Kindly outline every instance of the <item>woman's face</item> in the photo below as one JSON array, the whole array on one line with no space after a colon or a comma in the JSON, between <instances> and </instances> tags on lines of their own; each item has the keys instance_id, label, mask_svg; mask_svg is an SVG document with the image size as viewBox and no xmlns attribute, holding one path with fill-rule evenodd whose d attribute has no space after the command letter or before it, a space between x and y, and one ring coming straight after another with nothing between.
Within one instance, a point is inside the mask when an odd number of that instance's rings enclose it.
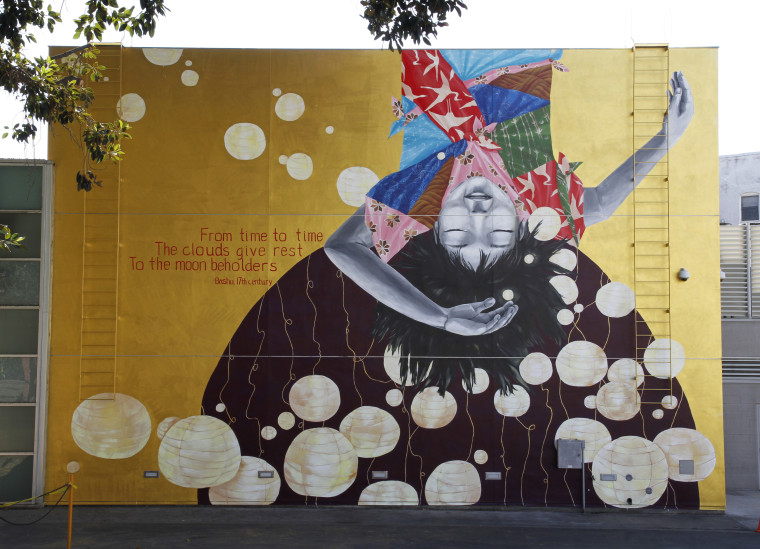
<instances>
[{"instance_id":1,"label":"woman's face","mask_svg":"<svg viewBox=\"0 0 760 549\"><path fill-rule=\"evenodd\" d=\"M464 261L473 268L477 268L483 254L493 261L513 247L517 235L518 221L516 210L512 201L499 187L483 177L473 177L464 182L450 193L440 212L436 227L439 242L453 255L460 255Z\"/></svg>"}]
</instances>

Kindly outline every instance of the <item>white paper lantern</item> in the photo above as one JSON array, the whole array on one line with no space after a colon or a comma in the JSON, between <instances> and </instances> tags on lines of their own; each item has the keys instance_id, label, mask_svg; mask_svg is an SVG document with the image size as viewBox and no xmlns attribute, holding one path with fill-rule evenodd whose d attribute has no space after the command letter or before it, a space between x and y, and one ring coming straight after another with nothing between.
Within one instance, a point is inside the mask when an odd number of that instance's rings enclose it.
<instances>
[{"instance_id":1,"label":"white paper lantern","mask_svg":"<svg viewBox=\"0 0 760 549\"><path fill-rule=\"evenodd\" d=\"M396 389L390 389L386 394L386 401L390 406L395 407L400 405L403 401L403 394L400 390Z\"/></svg>"},{"instance_id":2,"label":"white paper lantern","mask_svg":"<svg viewBox=\"0 0 760 549\"><path fill-rule=\"evenodd\" d=\"M288 430L292 428L295 424L295 417L292 413L288 412L284 412L278 415L278 425L284 430Z\"/></svg>"},{"instance_id":3,"label":"white paper lantern","mask_svg":"<svg viewBox=\"0 0 760 549\"><path fill-rule=\"evenodd\" d=\"M465 461L454 460L443 463L434 469L427 481L425 487L425 497L429 505L471 505L480 501L481 491L481 483L479 474L473 465Z\"/></svg>"},{"instance_id":4,"label":"white paper lantern","mask_svg":"<svg viewBox=\"0 0 760 549\"><path fill-rule=\"evenodd\" d=\"M153 64L160 66L169 66L174 64L180 59L184 49L172 48L143 48L142 51L147 60Z\"/></svg>"},{"instance_id":5,"label":"white paper lantern","mask_svg":"<svg viewBox=\"0 0 760 549\"><path fill-rule=\"evenodd\" d=\"M663 418L664 417L664 413L662 409L656 409L652 411L652 414L653 418L658 420Z\"/></svg>"},{"instance_id":6,"label":"white paper lantern","mask_svg":"<svg viewBox=\"0 0 760 549\"><path fill-rule=\"evenodd\" d=\"M221 420L206 415L190 417L180 420L171 427L161 441L158 454L158 462L161 472L165 478L174 484L190 488L204 488L220 485L232 479L236 474L241 462L241 453L239 444L231 428Z\"/></svg>"},{"instance_id":7,"label":"white paper lantern","mask_svg":"<svg viewBox=\"0 0 760 549\"><path fill-rule=\"evenodd\" d=\"M701 481L708 477L714 469L716 464L716 453L710 440L701 433L693 429L681 428L672 428L660 433L655 437L654 442L665 454L668 465L668 474L671 479L678 481L692 482ZM680 463L683 459L693 461L693 473L680 473Z\"/></svg>"},{"instance_id":8,"label":"white paper lantern","mask_svg":"<svg viewBox=\"0 0 760 549\"><path fill-rule=\"evenodd\" d=\"M578 296L578 289L574 280L567 276L563 275L559 275L551 278L550 283L557 291L565 304L570 304L577 300Z\"/></svg>"},{"instance_id":9,"label":"white paper lantern","mask_svg":"<svg viewBox=\"0 0 760 549\"><path fill-rule=\"evenodd\" d=\"M519 366L519 371L521 376L528 384L535 385L539 385L549 380L553 372L552 363L548 356L539 352L535 352L527 355L521 362Z\"/></svg>"},{"instance_id":10,"label":"white paper lantern","mask_svg":"<svg viewBox=\"0 0 760 549\"><path fill-rule=\"evenodd\" d=\"M281 479L275 468L265 461L259 458L248 456L243 456L237 473L229 482L210 488L209 493L210 503L214 505L268 505L274 502L279 494L281 486ZM271 473L272 477L259 478L259 471Z\"/></svg>"},{"instance_id":11,"label":"white paper lantern","mask_svg":"<svg viewBox=\"0 0 760 549\"><path fill-rule=\"evenodd\" d=\"M473 455L474 461L478 464L485 464L488 460L488 455L486 451L482 450L476 450Z\"/></svg>"},{"instance_id":12,"label":"white paper lantern","mask_svg":"<svg viewBox=\"0 0 760 549\"><path fill-rule=\"evenodd\" d=\"M182 418L176 417L168 417L161 421L158 426L156 430L157 438L162 439L171 427L174 424Z\"/></svg>"},{"instance_id":13,"label":"white paper lantern","mask_svg":"<svg viewBox=\"0 0 760 549\"><path fill-rule=\"evenodd\" d=\"M224 143L226 149L230 155L239 160L252 160L262 155L266 147L266 138L262 129L255 124L249 123L238 123L229 127L226 131L224 137Z\"/></svg>"},{"instance_id":14,"label":"white paper lantern","mask_svg":"<svg viewBox=\"0 0 760 549\"><path fill-rule=\"evenodd\" d=\"M623 508L638 508L655 504L667 487L668 467L664 453L657 445L641 437L625 436L608 443L598 452L593 461L592 468L594 490L603 502L613 506ZM601 474L614 475L615 480L601 480Z\"/></svg>"},{"instance_id":15,"label":"white paper lantern","mask_svg":"<svg viewBox=\"0 0 760 549\"><path fill-rule=\"evenodd\" d=\"M596 405L596 409L606 418L618 421L622 421L630 419L639 413L640 407L640 399L634 384L614 382L610 382L601 387L597 394Z\"/></svg>"},{"instance_id":16,"label":"white paper lantern","mask_svg":"<svg viewBox=\"0 0 760 549\"><path fill-rule=\"evenodd\" d=\"M472 394L478 394L482 393L486 391L489 385L490 381L488 374L484 369L478 368L474 369L475 378L472 387ZM469 392L466 385L464 379L462 382L462 386L464 390Z\"/></svg>"},{"instance_id":17,"label":"white paper lantern","mask_svg":"<svg viewBox=\"0 0 760 549\"><path fill-rule=\"evenodd\" d=\"M556 359L556 370L561 380L568 385L580 387L594 385L604 378L607 372L607 360L604 351L596 344L586 341L573 341L561 349Z\"/></svg>"},{"instance_id":18,"label":"white paper lantern","mask_svg":"<svg viewBox=\"0 0 760 549\"><path fill-rule=\"evenodd\" d=\"M275 112L279 118L285 121L294 121L301 117L305 111L305 103L303 99L300 95L293 93L287 93L281 96L280 96L275 105Z\"/></svg>"},{"instance_id":19,"label":"white paper lantern","mask_svg":"<svg viewBox=\"0 0 760 549\"><path fill-rule=\"evenodd\" d=\"M635 295L632 289L625 284L618 282L610 282L601 287L597 292L595 301L597 307L601 313L608 317L615 318L619 318L628 315L635 307Z\"/></svg>"},{"instance_id":20,"label":"white paper lantern","mask_svg":"<svg viewBox=\"0 0 760 549\"><path fill-rule=\"evenodd\" d=\"M340 392L338 387L330 378L320 375L310 375L297 380L291 388L289 395L289 403L295 414L306 421L317 422L325 421L334 415L340 407Z\"/></svg>"},{"instance_id":21,"label":"white paper lantern","mask_svg":"<svg viewBox=\"0 0 760 549\"><path fill-rule=\"evenodd\" d=\"M130 457L138 453L148 441L152 430L150 417L144 405L133 397L118 393L100 393L80 403L74 412L71 422L71 433L77 445L88 454L105 459L121 459Z\"/></svg>"},{"instance_id":22,"label":"white paper lantern","mask_svg":"<svg viewBox=\"0 0 760 549\"><path fill-rule=\"evenodd\" d=\"M129 93L121 96L116 106L117 116L127 122L136 122L142 119L146 112L146 104L143 98L139 95L135 93Z\"/></svg>"},{"instance_id":23,"label":"white paper lantern","mask_svg":"<svg viewBox=\"0 0 760 549\"><path fill-rule=\"evenodd\" d=\"M563 248L554 253L548 260L562 267L569 271L573 271L577 265L577 258L576 253L566 248Z\"/></svg>"},{"instance_id":24,"label":"white paper lantern","mask_svg":"<svg viewBox=\"0 0 760 549\"><path fill-rule=\"evenodd\" d=\"M416 394L412 402L411 409L412 417L416 424L423 428L430 429L434 429L443 427L449 424L455 416L457 411L457 404L455 399L449 392L445 392L443 396L440 395L437 387L429 387Z\"/></svg>"},{"instance_id":25,"label":"white paper lantern","mask_svg":"<svg viewBox=\"0 0 760 549\"><path fill-rule=\"evenodd\" d=\"M644 364L648 372L652 375L660 379L668 379L677 376L682 369L685 363L685 352L683 346L675 340L665 338L653 340L644 352Z\"/></svg>"},{"instance_id":26,"label":"white paper lantern","mask_svg":"<svg viewBox=\"0 0 760 549\"><path fill-rule=\"evenodd\" d=\"M303 153L296 153L290 156L289 156L286 164L286 168L288 173L293 179L301 181L310 178L313 172L313 162L310 156Z\"/></svg>"},{"instance_id":27,"label":"white paper lantern","mask_svg":"<svg viewBox=\"0 0 760 549\"><path fill-rule=\"evenodd\" d=\"M562 221L557 211L549 207L538 207L530 216L528 222L528 228L532 233L538 226L538 231L534 237L541 241L547 241L553 239L558 233L562 225Z\"/></svg>"},{"instance_id":28,"label":"white paper lantern","mask_svg":"<svg viewBox=\"0 0 760 549\"><path fill-rule=\"evenodd\" d=\"M530 407L530 397L526 390L520 386L514 386L514 391L510 394L505 394L500 390L494 394L494 405L496 409L501 415L509 417L518 417L524 415Z\"/></svg>"},{"instance_id":29,"label":"white paper lantern","mask_svg":"<svg viewBox=\"0 0 760 549\"><path fill-rule=\"evenodd\" d=\"M277 429L272 426L266 426L261 429L261 435L264 440L271 440L275 438L277 434Z\"/></svg>"},{"instance_id":30,"label":"white paper lantern","mask_svg":"<svg viewBox=\"0 0 760 549\"><path fill-rule=\"evenodd\" d=\"M663 408L668 409L675 409L678 404L678 398L673 395L666 395L661 401Z\"/></svg>"},{"instance_id":31,"label":"white paper lantern","mask_svg":"<svg viewBox=\"0 0 760 549\"><path fill-rule=\"evenodd\" d=\"M610 366L607 375L608 379L613 382L617 382L632 386L640 386L644 380L644 371L640 364L631 359L619 359Z\"/></svg>"},{"instance_id":32,"label":"white paper lantern","mask_svg":"<svg viewBox=\"0 0 760 549\"><path fill-rule=\"evenodd\" d=\"M594 395L589 395L584 398L584 406L587 408L591 409L595 409L596 407L596 396Z\"/></svg>"},{"instance_id":33,"label":"white paper lantern","mask_svg":"<svg viewBox=\"0 0 760 549\"><path fill-rule=\"evenodd\" d=\"M574 316L573 312L568 309L562 309L557 312L557 319L560 324L564 326L567 326L573 323L575 317Z\"/></svg>"},{"instance_id":34,"label":"white paper lantern","mask_svg":"<svg viewBox=\"0 0 760 549\"><path fill-rule=\"evenodd\" d=\"M354 447L358 456L364 458L373 458L386 454L394 449L400 437L400 427L394 418L387 412L379 408L370 406L362 406L349 413L340 424L340 432L347 437Z\"/></svg>"},{"instance_id":35,"label":"white paper lantern","mask_svg":"<svg viewBox=\"0 0 760 549\"><path fill-rule=\"evenodd\" d=\"M368 191L379 181L379 177L371 170L365 167L351 167L342 171L337 180L337 187L338 193L343 202L351 206L359 207L365 203L365 197Z\"/></svg>"},{"instance_id":36,"label":"white paper lantern","mask_svg":"<svg viewBox=\"0 0 760 549\"><path fill-rule=\"evenodd\" d=\"M318 497L331 497L341 494L352 485L356 477L358 462L358 456L350 441L342 434L334 429L322 427L307 430L297 435L286 452L284 464L284 477L290 488L299 495Z\"/></svg>"},{"instance_id":37,"label":"white paper lantern","mask_svg":"<svg viewBox=\"0 0 760 549\"><path fill-rule=\"evenodd\" d=\"M199 75L196 71L190 70L185 70L181 75L181 81L185 86L192 87L198 84L199 79Z\"/></svg>"},{"instance_id":38,"label":"white paper lantern","mask_svg":"<svg viewBox=\"0 0 760 549\"><path fill-rule=\"evenodd\" d=\"M370 485L362 491L358 503L360 505L419 505L419 496L413 487L406 483L399 481L381 481Z\"/></svg>"},{"instance_id":39,"label":"white paper lantern","mask_svg":"<svg viewBox=\"0 0 760 549\"><path fill-rule=\"evenodd\" d=\"M598 451L612 440L608 429L601 423L592 419L582 418L572 418L563 422L556 431L555 438L555 446L556 448L558 439L576 439L585 441L584 456L584 463L591 463Z\"/></svg>"}]
</instances>

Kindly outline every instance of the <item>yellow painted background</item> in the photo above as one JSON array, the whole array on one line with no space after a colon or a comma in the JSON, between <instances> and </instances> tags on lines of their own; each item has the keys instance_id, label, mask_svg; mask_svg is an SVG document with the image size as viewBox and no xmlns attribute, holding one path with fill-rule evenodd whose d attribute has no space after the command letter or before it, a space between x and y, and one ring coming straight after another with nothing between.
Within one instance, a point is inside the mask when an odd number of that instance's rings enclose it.
<instances>
[{"instance_id":1,"label":"yellow painted background","mask_svg":"<svg viewBox=\"0 0 760 549\"><path fill-rule=\"evenodd\" d=\"M197 242L201 227L227 232L286 230L292 242L298 228L330 234L356 208L342 203L335 186L340 173L351 166L367 167L381 178L398 168L402 136L389 137L391 96L400 97L400 58L392 52L334 51L184 50L177 64L161 67L148 62L140 49L122 49L120 80L94 86L103 118L115 118L118 94L137 93L146 101L146 116L131 125L134 139L123 144L127 154L120 166L103 171L105 187L119 185L119 249L116 391L131 395L148 407L154 431L144 450L122 461L93 458L77 447L70 434L71 417L79 402L79 371L84 201L92 199L75 190L74 175L82 164L82 155L66 132L53 128L49 155L56 165L52 320L46 485L53 488L66 480L65 463L75 459L83 465L77 477L77 500L90 503L196 503L195 491L160 480L143 479L143 470L158 470L156 426L164 417L198 415L205 384L236 327L266 288L262 286L229 286L213 284L215 273L192 273L133 271L128 257L150 258L158 240L181 246ZM717 49L677 49L670 52L670 69L683 71L692 86L697 112L686 134L670 154L671 265L674 278L671 291L672 335L684 346L688 361L678 378L688 398L698 430L712 441L719 459L715 470L700 486L702 508L725 508L720 352L717 115ZM571 72L554 72L552 96L552 137L555 150L584 163L577 172L587 187L595 186L632 153L632 54L630 50L565 50L561 60ZM588 230L580 246L613 280L632 284L632 208L626 202L610 220ZM225 149L223 138L228 126L243 122L256 123L267 138L265 154L248 162L234 159ZM307 111L295 122L285 122L274 115L275 89L303 96ZM314 174L305 181L292 180L278 158L301 152L313 158ZM267 277L274 281L299 259L276 259L280 269ZM191 88L179 80L184 70L197 71L200 82ZM685 284L674 280L679 267L688 268L692 278ZM319 246L305 245L304 256Z\"/></svg>"}]
</instances>

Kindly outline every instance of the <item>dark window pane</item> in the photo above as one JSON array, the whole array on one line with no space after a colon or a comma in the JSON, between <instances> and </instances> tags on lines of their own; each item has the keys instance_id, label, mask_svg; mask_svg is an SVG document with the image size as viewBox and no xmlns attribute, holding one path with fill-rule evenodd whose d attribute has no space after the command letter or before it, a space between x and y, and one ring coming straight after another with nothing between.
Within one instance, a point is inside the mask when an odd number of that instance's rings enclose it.
<instances>
[{"instance_id":1,"label":"dark window pane","mask_svg":"<svg viewBox=\"0 0 760 549\"><path fill-rule=\"evenodd\" d=\"M33 469L34 461L33 456L0 456L0 502L11 502L26 499L33 496Z\"/></svg>"},{"instance_id":2,"label":"dark window pane","mask_svg":"<svg viewBox=\"0 0 760 549\"><path fill-rule=\"evenodd\" d=\"M42 166L0 166L0 210L40 210L42 202Z\"/></svg>"},{"instance_id":3,"label":"dark window pane","mask_svg":"<svg viewBox=\"0 0 760 549\"><path fill-rule=\"evenodd\" d=\"M3 261L0 257L0 305L39 305L40 276L40 261Z\"/></svg>"},{"instance_id":4,"label":"dark window pane","mask_svg":"<svg viewBox=\"0 0 760 549\"><path fill-rule=\"evenodd\" d=\"M741 197L741 221L755 221L760 220L759 195L748 195Z\"/></svg>"},{"instance_id":5,"label":"dark window pane","mask_svg":"<svg viewBox=\"0 0 760 549\"><path fill-rule=\"evenodd\" d=\"M36 355L38 351L37 337L38 331L38 310L34 309L0 309L0 354L31 354Z\"/></svg>"},{"instance_id":6,"label":"dark window pane","mask_svg":"<svg viewBox=\"0 0 760 549\"><path fill-rule=\"evenodd\" d=\"M30 452L34 451L35 418L36 412L36 406L0 406L0 452Z\"/></svg>"},{"instance_id":7,"label":"dark window pane","mask_svg":"<svg viewBox=\"0 0 760 549\"><path fill-rule=\"evenodd\" d=\"M0 357L0 403L29 402L36 402L37 364L37 359L32 357Z\"/></svg>"},{"instance_id":8,"label":"dark window pane","mask_svg":"<svg viewBox=\"0 0 760 549\"><path fill-rule=\"evenodd\" d=\"M13 233L17 233L25 236L24 244L27 249L19 248L13 248L12 255L17 258L40 258L41 214L35 213L2 213L0 216L0 223L8 226Z\"/></svg>"}]
</instances>

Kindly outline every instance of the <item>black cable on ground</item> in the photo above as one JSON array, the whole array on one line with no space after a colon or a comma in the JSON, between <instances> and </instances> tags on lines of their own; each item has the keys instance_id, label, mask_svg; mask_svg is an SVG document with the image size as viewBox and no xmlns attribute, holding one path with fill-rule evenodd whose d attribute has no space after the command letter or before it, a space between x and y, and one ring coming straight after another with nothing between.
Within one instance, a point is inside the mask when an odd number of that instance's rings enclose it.
<instances>
[{"instance_id":1,"label":"black cable on ground","mask_svg":"<svg viewBox=\"0 0 760 549\"><path fill-rule=\"evenodd\" d=\"M32 525L40 521L49 515L59 504L65 495L71 488L71 484L67 484L44 494L37 497L43 497L53 493L65 487L59 498L56 502L48 511L38 518L30 522L24 523L19 523L11 521L1 516L0 515L0 520L8 524L18 526L25 526Z\"/></svg>"}]
</instances>

